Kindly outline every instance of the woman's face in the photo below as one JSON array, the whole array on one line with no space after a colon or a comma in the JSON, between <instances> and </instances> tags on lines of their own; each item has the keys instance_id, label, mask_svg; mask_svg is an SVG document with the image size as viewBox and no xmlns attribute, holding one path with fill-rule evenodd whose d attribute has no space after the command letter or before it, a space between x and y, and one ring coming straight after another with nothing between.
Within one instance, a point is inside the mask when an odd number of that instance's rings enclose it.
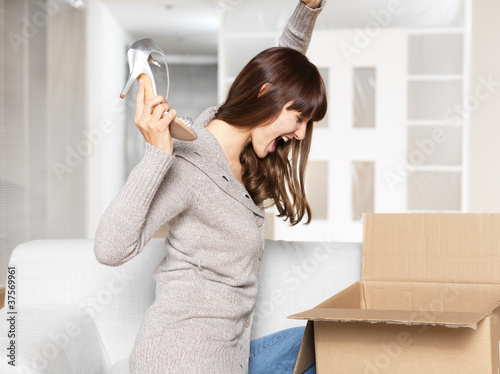
<instances>
[{"instance_id":1,"label":"woman's face","mask_svg":"<svg viewBox=\"0 0 500 374\"><path fill-rule=\"evenodd\" d=\"M306 133L306 129L309 118L304 118L297 110L290 110L286 109L294 102L290 101L284 106L276 120L268 125L255 127L252 131L251 136L252 145L255 152L259 158L263 158L267 156L268 153L273 152L276 148L277 141L283 141L283 137L290 139L296 138L300 140L304 139Z\"/></svg>"}]
</instances>

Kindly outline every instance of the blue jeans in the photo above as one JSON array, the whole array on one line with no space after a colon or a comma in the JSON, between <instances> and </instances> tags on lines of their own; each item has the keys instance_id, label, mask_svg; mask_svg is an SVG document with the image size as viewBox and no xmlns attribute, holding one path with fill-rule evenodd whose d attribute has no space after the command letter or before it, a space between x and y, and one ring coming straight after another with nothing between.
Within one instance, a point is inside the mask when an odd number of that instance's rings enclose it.
<instances>
[{"instance_id":1,"label":"blue jeans","mask_svg":"<svg viewBox=\"0 0 500 374\"><path fill-rule=\"evenodd\" d=\"M251 341L250 345L249 374L293 374L294 369L305 328L306 327L295 327L276 332ZM316 374L316 369L314 365L304 372L304 374Z\"/></svg>"}]
</instances>

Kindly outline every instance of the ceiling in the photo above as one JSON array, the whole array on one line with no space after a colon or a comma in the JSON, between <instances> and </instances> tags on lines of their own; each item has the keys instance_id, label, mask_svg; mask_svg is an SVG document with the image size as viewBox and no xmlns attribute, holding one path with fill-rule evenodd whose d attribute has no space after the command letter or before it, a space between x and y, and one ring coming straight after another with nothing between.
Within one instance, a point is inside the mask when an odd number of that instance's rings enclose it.
<instances>
[{"instance_id":1,"label":"ceiling","mask_svg":"<svg viewBox=\"0 0 500 374\"><path fill-rule=\"evenodd\" d=\"M103 0L117 20L128 32L134 40L150 37L163 49L166 54L183 55L187 56L194 55L217 56L217 36L220 16L220 12L216 4L218 0Z\"/></svg>"},{"instance_id":2,"label":"ceiling","mask_svg":"<svg viewBox=\"0 0 500 374\"><path fill-rule=\"evenodd\" d=\"M230 32L267 31L281 31L298 2L293 0L120 0L103 0L120 24L124 27L134 40L150 37L156 41L166 54L189 57L217 58L218 31L222 12L225 10L230 14L229 21L226 26ZM391 0L328 0L327 5L316 23L316 29L364 28L370 22L382 22L382 14L388 15L388 4L396 4L398 12L390 15L390 22L383 27L446 27L462 25L462 0Z\"/></svg>"}]
</instances>

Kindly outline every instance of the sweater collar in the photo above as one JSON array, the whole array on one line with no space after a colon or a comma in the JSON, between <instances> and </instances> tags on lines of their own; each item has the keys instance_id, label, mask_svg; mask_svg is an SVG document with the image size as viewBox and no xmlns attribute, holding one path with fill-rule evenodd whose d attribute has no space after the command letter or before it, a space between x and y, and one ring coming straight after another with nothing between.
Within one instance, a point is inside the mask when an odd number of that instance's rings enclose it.
<instances>
[{"instance_id":1,"label":"sweater collar","mask_svg":"<svg viewBox=\"0 0 500 374\"><path fill-rule=\"evenodd\" d=\"M174 141L175 146L174 153L177 156L182 157L196 166L218 185L222 190L245 206L258 216L264 217L264 209L256 205L246 189L234 175L227 159L218 141L212 133L205 128L214 117L219 107L211 107L201 114L192 126L193 131L197 133L197 139L191 142Z\"/></svg>"}]
</instances>

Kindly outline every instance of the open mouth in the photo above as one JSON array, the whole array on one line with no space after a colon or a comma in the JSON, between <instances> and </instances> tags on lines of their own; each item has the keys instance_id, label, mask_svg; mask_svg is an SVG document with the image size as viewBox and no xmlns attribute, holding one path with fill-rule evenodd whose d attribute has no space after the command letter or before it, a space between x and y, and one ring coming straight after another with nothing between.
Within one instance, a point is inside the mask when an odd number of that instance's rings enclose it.
<instances>
[{"instance_id":1,"label":"open mouth","mask_svg":"<svg viewBox=\"0 0 500 374\"><path fill-rule=\"evenodd\" d=\"M274 152L276 148L277 143L281 140L283 140L285 143L289 141L290 139L285 136L279 136L277 137L276 137L271 146L271 152Z\"/></svg>"}]
</instances>

